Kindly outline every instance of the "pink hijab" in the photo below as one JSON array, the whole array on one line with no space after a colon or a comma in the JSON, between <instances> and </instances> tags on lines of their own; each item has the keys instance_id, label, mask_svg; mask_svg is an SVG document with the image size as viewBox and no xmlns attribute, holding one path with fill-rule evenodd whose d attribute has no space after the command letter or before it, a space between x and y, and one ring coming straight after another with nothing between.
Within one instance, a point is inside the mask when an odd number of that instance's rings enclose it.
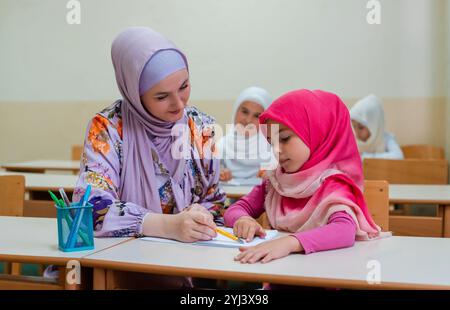
<instances>
[{"instance_id":1,"label":"pink hijab","mask_svg":"<svg viewBox=\"0 0 450 310\"><path fill-rule=\"evenodd\" d=\"M280 166L266 174L267 194L265 204L265 208L272 227L292 232L309 230L327 224L328 219L334 212L345 211L352 217L357 225L357 240L367 240L380 235L380 229L374 222L368 210L362 193L363 185L363 178L361 161L352 130L348 110L339 97L334 94L318 90L312 91L303 89L290 92L275 100L272 104L260 117L260 123L264 124L269 118L288 127L301 138L310 150L310 157L297 173L285 173Z\"/></svg>"}]
</instances>

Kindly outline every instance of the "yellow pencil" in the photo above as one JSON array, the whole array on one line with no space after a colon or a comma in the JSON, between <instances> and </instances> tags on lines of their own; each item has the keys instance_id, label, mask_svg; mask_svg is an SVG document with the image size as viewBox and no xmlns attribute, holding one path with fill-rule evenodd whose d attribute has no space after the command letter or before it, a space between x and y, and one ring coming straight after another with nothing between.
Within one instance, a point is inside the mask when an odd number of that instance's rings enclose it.
<instances>
[{"instance_id":1,"label":"yellow pencil","mask_svg":"<svg viewBox=\"0 0 450 310\"><path fill-rule=\"evenodd\" d=\"M222 235L231 239L240 243L244 243L243 242L241 239L234 235L217 227L216 230L216 232Z\"/></svg>"}]
</instances>

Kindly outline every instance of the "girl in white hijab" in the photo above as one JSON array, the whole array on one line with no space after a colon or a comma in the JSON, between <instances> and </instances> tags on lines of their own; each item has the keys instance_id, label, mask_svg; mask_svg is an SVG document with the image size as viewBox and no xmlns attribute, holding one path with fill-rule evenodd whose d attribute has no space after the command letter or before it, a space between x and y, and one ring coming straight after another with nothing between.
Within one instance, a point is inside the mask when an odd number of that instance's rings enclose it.
<instances>
[{"instance_id":1,"label":"girl in white hijab","mask_svg":"<svg viewBox=\"0 0 450 310\"><path fill-rule=\"evenodd\" d=\"M355 135L357 139L358 148L362 158L401 159L405 158L400 147L391 133L385 132L384 123L384 113L381 100L373 94L371 94L357 102L350 110L350 115Z\"/></svg>"},{"instance_id":2,"label":"girl in white hijab","mask_svg":"<svg viewBox=\"0 0 450 310\"><path fill-rule=\"evenodd\" d=\"M229 182L229 184L244 185L251 185L261 182L260 175L264 168L269 168L274 159L270 146L265 138L260 131L259 124L259 115L266 110L272 101L268 92L260 87L249 87L241 92L234 104L232 113L233 119L232 126L228 126L226 135L221 139L217 145L219 153L222 157L220 179L223 182Z\"/></svg>"}]
</instances>

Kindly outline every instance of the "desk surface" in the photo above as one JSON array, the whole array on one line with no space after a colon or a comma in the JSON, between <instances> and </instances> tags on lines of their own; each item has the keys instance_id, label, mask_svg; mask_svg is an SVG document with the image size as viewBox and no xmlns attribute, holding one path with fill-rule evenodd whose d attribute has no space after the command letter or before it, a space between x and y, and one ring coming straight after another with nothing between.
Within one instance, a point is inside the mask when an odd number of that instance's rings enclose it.
<instances>
[{"instance_id":1,"label":"desk surface","mask_svg":"<svg viewBox=\"0 0 450 310\"><path fill-rule=\"evenodd\" d=\"M391 203L416 203L450 205L450 185L402 185L394 184L389 186L389 199Z\"/></svg>"},{"instance_id":2,"label":"desk surface","mask_svg":"<svg viewBox=\"0 0 450 310\"><path fill-rule=\"evenodd\" d=\"M231 186L223 185L221 188L225 191L228 197L233 198L239 198L249 193L253 188L253 186Z\"/></svg>"},{"instance_id":3,"label":"desk surface","mask_svg":"<svg viewBox=\"0 0 450 310\"><path fill-rule=\"evenodd\" d=\"M80 161L64 160L34 160L32 161L9 163L3 164L2 167L8 170L29 171L29 172L45 170L74 171L79 171L80 165Z\"/></svg>"},{"instance_id":4,"label":"desk surface","mask_svg":"<svg viewBox=\"0 0 450 310\"><path fill-rule=\"evenodd\" d=\"M83 258L82 265L99 268L169 275L206 277L245 281L278 283L296 285L351 288L450 288L450 270L448 260L450 256L450 239L409 237L392 237L368 242L357 242L354 247L340 250L328 251L307 255L296 254L265 264L244 265L234 261L233 257L238 253L238 249L198 246L187 244L176 244L160 243L138 240L133 240ZM366 280L369 272L368 263L373 260L380 262L381 284L377 285L369 284Z\"/></svg>"},{"instance_id":5,"label":"desk surface","mask_svg":"<svg viewBox=\"0 0 450 310\"><path fill-rule=\"evenodd\" d=\"M31 173L15 172L4 172L0 171L0 176L5 175L21 175L25 176L25 187L27 191L37 191L58 190L61 186L67 191L73 191L77 182L78 176L74 175L52 174Z\"/></svg>"},{"instance_id":6,"label":"desk surface","mask_svg":"<svg viewBox=\"0 0 450 310\"><path fill-rule=\"evenodd\" d=\"M56 219L46 218L16 217L12 217L0 216L0 225L1 229L0 238L0 261L23 262L49 264L64 264L71 259L79 259L87 255L103 250L131 239L132 238L95 238L94 242L95 246L95 250L75 252L62 252L58 250L57 239L57 226Z\"/></svg>"}]
</instances>

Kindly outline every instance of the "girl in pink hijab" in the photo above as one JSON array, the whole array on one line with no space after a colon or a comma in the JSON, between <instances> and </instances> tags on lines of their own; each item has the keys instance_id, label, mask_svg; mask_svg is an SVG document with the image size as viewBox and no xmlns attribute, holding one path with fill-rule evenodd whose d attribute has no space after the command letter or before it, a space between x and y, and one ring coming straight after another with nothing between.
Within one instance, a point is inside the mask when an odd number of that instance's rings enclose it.
<instances>
[{"instance_id":1,"label":"girl in pink hijab","mask_svg":"<svg viewBox=\"0 0 450 310\"><path fill-rule=\"evenodd\" d=\"M169 238L187 242L210 239L216 236L214 220L220 220L219 214L226 195L218 188L220 161L213 158L212 131L214 119L187 104L190 93L189 71L186 57L173 43L157 32L145 27L131 27L119 34L113 42L111 52L117 82L122 98L96 115L90 122L87 128L80 173L74 196L75 202L81 198L87 185L93 186L89 201L94 207L95 236L99 237L152 236ZM186 135L178 135L177 127L186 129ZM180 144L184 153L178 152Z\"/></svg>"},{"instance_id":2,"label":"girl in pink hijab","mask_svg":"<svg viewBox=\"0 0 450 310\"><path fill-rule=\"evenodd\" d=\"M267 262L296 252L308 254L315 252L353 246L355 240L368 240L380 236L380 228L374 222L367 208L363 195L363 176L360 158L351 126L348 110L339 97L334 94L318 90L296 90L288 93L277 99L260 117L260 123L267 125L265 134L268 140L272 144L279 163L278 167L272 171L268 171L262 184L258 186L228 209L224 216L226 225L232 227L236 235L249 241L256 235L264 238L264 229L255 221L265 210L272 228L292 233L287 236L265 242L255 247L242 248L235 259L243 263Z\"/></svg>"}]
</instances>

